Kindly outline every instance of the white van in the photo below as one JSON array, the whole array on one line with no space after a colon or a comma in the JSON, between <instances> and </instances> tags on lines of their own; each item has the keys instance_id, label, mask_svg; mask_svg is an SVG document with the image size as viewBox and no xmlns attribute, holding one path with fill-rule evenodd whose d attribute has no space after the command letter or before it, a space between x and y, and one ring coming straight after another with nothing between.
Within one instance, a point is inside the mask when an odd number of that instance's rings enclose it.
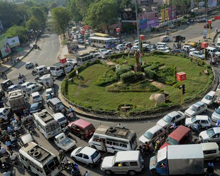
<instances>
[{"instance_id":1,"label":"white van","mask_svg":"<svg viewBox=\"0 0 220 176\"><path fill-rule=\"evenodd\" d=\"M207 53L211 54L211 55L215 54L214 55L220 56L220 53L216 48L212 47L207 47L206 49Z\"/></svg>"},{"instance_id":2,"label":"white van","mask_svg":"<svg viewBox=\"0 0 220 176\"><path fill-rule=\"evenodd\" d=\"M50 67L50 71L51 75L55 77L59 77L65 74L66 73L68 73L73 70L73 64L69 62L65 62L67 63L62 64L64 63L57 63ZM65 73L64 71L65 68Z\"/></svg>"},{"instance_id":3,"label":"white van","mask_svg":"<svg viewBox=\"0 0 220 176\"><path fill-rule=\"evenodd\" d=\"M53 87L54 83L53 77L49 74L45 74L47 75L44 75L37 80L37 81L45 87L47 88L52 87Z\"/></svg>"},{"instance_id":4,"label":"white van","mask_svg":"<svg viewBox=\"0 0 220 176\"><path fill-rule=\"evenodd\" d=\"M204 159L207 160L213 160L220 161L220 157L219 148L218 144L215 142L209 142L207 143L201 143L204 155Z\"/></svg>"},{"instance_id":5,"label":"white van","mask_svg":"<svg viewBox=\"0 0 220 176\"><path fill-rule=\"evenodd\" d=\"M59 123L61 127L65 127L67 123L67 120L65 116L61 113L55 113L54 115L53 113L53 118Z\"/></svg>"},{"instance_id":6,"label":"white van","mask_svg":"<svg viewBox=\"0 0 220 176\"><path fill-rule=\"evenodd\" d=\"M141 155L140 151L118 151L115 156L111 156L105 157L104 158L101 165L101 170L105 172L107 174L105 175L118 174L135 175L137 171L138 172L141 172L144 167L144 161Z\"/></svg>"},{"instance_id":7,"label":"white van","mask_svg":"<svg viewBox=\"0 0 220 176\"><path fill-rule=\"evenodd\" d=\"M38 75L43 75L49 72L48 71L48 70L46 66L45 65L41 65L41 66L36 67L36 69L35 69Z\"/></svg>"}]
</instances>

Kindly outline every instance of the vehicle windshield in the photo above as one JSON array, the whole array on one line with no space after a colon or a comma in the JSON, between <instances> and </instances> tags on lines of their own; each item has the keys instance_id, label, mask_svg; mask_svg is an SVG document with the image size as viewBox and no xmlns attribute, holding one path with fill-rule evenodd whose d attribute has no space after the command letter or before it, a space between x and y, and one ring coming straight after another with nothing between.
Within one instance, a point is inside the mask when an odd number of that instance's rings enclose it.
<instances>
[{"instance_id":1,"label":"vehicle windshield","mask_svg":"<svg viewBox=\"0 0 220 176\"><path fill-rule=\"evenodd\" d=\"M66 120L66 119L67 118L63 117L59 119L58 118L58 122L62 122Z\"/></svg>"},{"instance_id":2,"label":"vehicle windshield","mask_svg":"<svg viewBox=\"0 0 220 176\"><path fill-rule=\"evenodd\" d=\"M192 105L190 109L193 111L197 111L197 107L193 105L193 107Z\"/></svg>"},{"instance_id":3,"label":"vehicle windshield","mask_svg":"<svg viewBox=\"0 0 220 176\"><path fill-rule=\"evenodd\" d=\"M208 95L207 96L206 94L205 99L210 100L212 99L212 96Z\"/></svg>"},{"instance_id":4,"label":"vehicle windshield","mask_svg":"<svg viewBox=\"0 0 220 176\"><path fill-rule=\"evenodd\" d=\"M170 123L172 119L173 118L168 115L167 115L163 117L163 120L168 123Z\"/></svg>"},{"instance_id":5,"label":"vehicle windshield","mask_svg":"<svg viewBox=\"0 0 220 176\"><path fill-rule=\"evenodd\" d=\"M148 131L144 133L144 137L149 138L147 139L152 139L153 138L153 134L150 132Z\"/></svg>"},{"instance_id":6,"label":"vehicle windshield","mask_svg":"<svg viewBox=\"0 0 220 176\"><path fill-rule=\"evenodd\" d=\"M92 160L96 158L99 154L98 150L97 152L96 150L91 156Z\"/></svg>"},{"instance_id":7,"label":"vehicle windshield","mask_svg":"<svg viewBox=\"0 0 220 176\"><path fill-rule=\"evenodd\" d=\"M215 52L219 52L218 51L217 49L213 49L214 54Z\"/></svg>"},{"instance_id":8,"label":"vehicle windshield","mask_svg":"<svg viewBox=\"0 0 220 176\"><path fill-rule=\"evenodd\" d=\"M192 117L191 121L194 123L196 121L196 117Z\"/></svg>"},{"instance_id":9,"label":"vehicle windshield","mask_svg":"<svg viewBox=\"0 0 220 176\"><path fill-rule=\"evenodd\" d=\"M57 130L59 127L60 129L60 126L58 122L54 120L54 121L46 125L46 131L47 133Z\"/></svg>"},{"instance_id":10,"label":"vehicle windshield","mask_svg":"<svg viewBox=\"0 0 220 176\"><path fill-rule=\"evenodd\" d=\"M171 145L178 145L178 141L175 140L168 136L167 140L167 144L168 143Z\"/></svg>"},{"instance_id":11,"label":"vehicle windshield","mask_svg":"<svg viewBox=\"0 0 220 176\"><path fill-rule=\"evenodd\" d=\"M36 110L39 108L37 107L39 106L35 105L30 107L32 108L30 109L31 111Z\"/></svg>"},{"instance_id":12,"label":"vehicle windshield","mask_svg":"<svg viewBox=\"0 0 220 176\"><path fill-rule=\"evenodd\" d=\"M220 107L216 109L215 112L218 114L220 114Z\"/></svg>"},{"instance_id":13,"label":"vehicle windshield","mask_svg":"<svg viewBox=\"0 0 220 176\"><path fill-rule=\"evenodd\" d=\"M76 152L76 154L80 153L81 151L84 147L79 148Z\"/></svg>"},{"instance_id":14,"label":"vehicle windshield","mask_svg":"<svg viewBox=\"0 0 220 176\"><path fill-rule=\"evenodd\" d=\"M49 162L44 165L44 168L46 175L50 175L51 171L55 170L60 164L57 158L58 157L53 158L55 159L49 160Z\"/></svg>"},{"instance_id":15,"label":"vehicle windshield","mask_svg":"<svg viewBox=\"0 0 220 176\"><path fill-rule=\"evenodd\" d=\"M214 130L212 129L208 129L207 132L208 136L211 137L214 135L215 135Z\"/></svg>"}]
</instances>

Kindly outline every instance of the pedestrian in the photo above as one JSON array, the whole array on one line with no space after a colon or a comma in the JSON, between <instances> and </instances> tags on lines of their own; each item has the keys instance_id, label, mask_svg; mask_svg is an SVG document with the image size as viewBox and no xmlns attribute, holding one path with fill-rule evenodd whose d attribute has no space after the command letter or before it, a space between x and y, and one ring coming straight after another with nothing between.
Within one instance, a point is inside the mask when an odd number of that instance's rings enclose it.
<instances>
[{"instance_id":1,"label":"pedestrian","mask_svg":"<svg viewBox=\"0 0 220 176\"><path fill-rule=\"evenodd\" d=\"M5 143L6 147L7 145L7 149L10 153L12 150L12 145L10 140L7 140Z\"/></svg>"},{"instance_id":2,"label":"pedestrian","mask_svg":"<svg viewBox=\"0 0 220 176\"><path fill-rule=\"evenodd\" d=\"M89 171L86 171L84 175L85 176L90 176L90 175Z\"/></svg>"},{"instance_id":3,"label":"pedestrian","mask_svg":"<svg viewBox=\"0 0 220 176\"><path fill-rule=\"evenodd\" d=\"M46 81L46 86L48 89L49 86L49 82Z\"/></svg>"},{"instance_id":4,"label":"pedestrian","mask_svg":"<svg viewBox=\"0 0 220 176\"><path fill-rule=\"evenodd\" d=\"M77 70L76 68L76 77L79 78L78 68Z\"/></svg>"},{"instance_id":5,"label":"pedestrian","mask_svg":"<svg viewBox=\"0 0 220 176\"><path fill-rule=\"evenodd\" d=\"M220 124L220 118L219 118L216 123L217 128Z\"/></svg>"}]
</instances>

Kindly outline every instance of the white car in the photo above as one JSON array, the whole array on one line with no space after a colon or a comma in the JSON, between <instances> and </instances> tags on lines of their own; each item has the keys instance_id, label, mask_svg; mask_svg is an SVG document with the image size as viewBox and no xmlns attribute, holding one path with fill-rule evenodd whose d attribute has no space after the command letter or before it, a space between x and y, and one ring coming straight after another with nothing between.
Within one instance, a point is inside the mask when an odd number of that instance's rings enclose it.
<instances>
[{"instance_id":1,"label":"white car","mask_svg":"<svg viewBox=\"0 0 220 176\"><path fill-rule=\"evenodd\" d=\"M215 142L219 143L220 141L220 127L214 127L212 128L211 128L205 131L202 131L199 135L199 140L202 142Z\"/></svg>"},{"instance_id":2,"label":"white car","mask_svg":"<svg viewBox=\"0 0 220 176\"><path fill-rule=\"evenodd\" d=\"M193 51L189 53L189 56L198 58L203 60L205 57L204 53L200 51Z\"/></svg>"},{"instance_id":3,"label":"white car","mask_svg":"<svg viewBox=\"0 0 220 176\"><path fill-rule=\"evenodd\" d=\"M220 90L220 83L217 87L216 92L219 90Z\"/></svg>"},{"instance_id":4,"label":"white car","mask_svg":"<svg viewBox=\"0 0 220 176\"><path fill-rule=\"evenodd\" d=\"M104 54L104 52L105 54L107 50L105 49L99 49L99 51L103 56Z\"/></svg>"},{"instance_id":5,"label":"white car","mask_svg":"<svg viewBox=\"0 0 220 176\"><path fill-rule=\"evenodd\" d=\"M7 92L8 91L9 92L20 89L20 85L18 84L14 84L16 85L12 85L9 87L8 88Z\"/></svg>"},{"instance_id":6,"label":"white car","mask_svg":"<svg viewBox=\"0 0 220 176\"><path fill-rule=\"evenodd\" d=\"M203 99L201 101L206 104L207 104L207 106L213 105L212 104L214 100L214 96L216 92L214 91L210 91L209 93L205 95Z\"/></svg>"},{"instance_id":7,"label":"white car","mask_svg":"<svg viewBox=\"0 0 220 176\"><path fill-rule=\"evenodd\" d=\"M212 122L211 118L210 118L206 115L197 115L197 116L190 118L186 118L185 121L185 126L191 127L195 127L193 126L197 123L200 124L202 128L206 128L207 129L212 126Z\"/></svg>"},{"instance_id":8,"label":"white car","mask_svg":"<svg viewBox=\"0 0 220 176\"><path fill-rule=\"evenodd\" d=\"M45 95L47 99L50 97L50 94L53 98L54 96L54 89L52 88L48 88L47 90L46 88Z\"/></svg>"},{"instance_id":9,"label":"white car","mask_svg":"<svg viewBox=\"0 0 220 176\"><path fill-rule=\"evenodd\" d=\"M139 51L139 47L138 46L135 46L131 47L131 48L130 52L134 52L135 50Z\"/></svg>"},{"instance_id":10,"label":"white car","mask_svg":"<svg viewBox=\"0 0 220 176\"><path fill-rule=\"evenodd\" d=\"M220 120L220 105L219 107L215 109L211 117L212 119L212 121L217 122L218 120L219 118Z\"/></svg>"},{"instance_id":11,"label":"white car","mask_svg":"<svg viewBox=\"0 0 220 176\"><path fill-rule=\"evenodd\" d=\"M31 95L33 103L42 102L43 100L42 96L38 93L40 92L34 92L32 93L31 94Z\"/></svg>"},{"instance_id":12,"label":"white car","mask_svg":"<svg viewBox=\"0 0 220 176\"><path fill-rule=\"evenodd\" d=\"M207 111L207 105L204 103L200 101L201 102L198 102L190 106L185 112L186 117L195 117L197 115Z\"/></svg>"},{"instance_id":13,"label":"white car","mask_svg":"<svg viewBox=\"0 0 220 176\"><path fill-rule=\"evenodd\" d=\"M162 52L169 53L171 51L168 49L163 48L159 47L161 48L157 48L157 50Z\"/></svg>"},{"instance_id":14,"label":"white car","mask_svg":"<svg viewBox=\"0 0 220 176\"><path fill-rule=\"evenodd\" d=\"M83 147L79 147L72 151L71 155L70 155L72 159L86 164L92 166L93 166L98 163L101 159L101 155L97 150L87 146Z\"/></svg>"},{"instance_id":15,"label":"white car","mask_svg":"<svg viewBox=\"0 0 220 176\"><path fill-rule=\"evenodd\" d=\"M170 125L171 125L172 122L176 122L174 123L179 124L185 119L185 114L183 112L179 111L174 111L166 115L160 120L157 122L157 126L158 125L165 128L166 127Z\"/></svg>"},{"instance_id":16,"label":"white car","mask_svg":"<svg viewBox=\"0 0 220 176\"><path fill-rule=\"evenodd\" d=\"M27 62L25 65L26 70L27 69L30 69L34 67L34 64L31 62Z\"/></svg>"},{"instance_id":17,"label":"white car","mask_svg":"<svg viewBox=\"0 0 220 176\"><path fill-rule=\"evenodd\" d=\"M29 95L34 92L41 91L39 90L43 89L43 86L40 84L33 84L29 86L28 86L26 90L26 93Z\"/></svg>"},{"instance_id":18,"label":"white car","mask_svg":"<svg viewBox=\"0 0 220 176\"><path fill-rule=\"evenodd\" d=\"M188 45L185 45L181 48L185 51L189 50L187 49L188 47L190 52L195 51L195 48L192 47Z\"/></svg>"},{"instance_id":19,"label":"white car","mask_svg":"<svg viewBox=\"0 0 220 176\"><path fill-rule=\"evenodd\" d=\"M72 63L72 65L76 65L77 64L77 60L76 59L72 59L68 58L66 59L67 63Z\"/></svg>"},{"instance_id":20,"label":"white car","mask_svg":"<svg viewBox=\"0 0 220 176\"><path fill-rule=\"evenodd\" d=\"M31 85L36 84L37 83L30 82L26 82L21 85L21 90L22 88L23 93L27 93L26 92L27 87Z\"/></svg>"},{"instance_id":21,"label":"white car","mask_svg":"<svg viewBox=\"0 0 220 176\"><path fill-rule=\"evenodd\" d=\"M154 141L159 138L159 137L164 135L166 133L165 128L162 127L158 125L156 125L146 131L139 139L139 143L141 144L145 144L147 141L148 143Z\"/></svg>"},{"instance_id":22,"label":"white car","mask_svg":"<svg viewBox=\"0 0 220 176\"><path fill-rule=\"evenodd\" d=\"M124 50L126 48L124 44L120 44L116 46L116 49L119 50Z\"/></svg>"}]
</instances>

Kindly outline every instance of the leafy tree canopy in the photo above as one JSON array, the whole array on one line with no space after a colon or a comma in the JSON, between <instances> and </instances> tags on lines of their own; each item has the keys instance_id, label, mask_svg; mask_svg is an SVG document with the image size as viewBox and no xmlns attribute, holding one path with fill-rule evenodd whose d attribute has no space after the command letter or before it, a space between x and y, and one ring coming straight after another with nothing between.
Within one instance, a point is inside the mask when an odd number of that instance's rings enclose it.
<instances>
[{"instance_id":1,"label":"leafy tree canopy","mask_svg":"<svg viewBox=\"0 0 220 176\"><path fill-rule=\"evenodd\" d=\"M26 42L28 38L27 37L27 29L25 27L21 26L16 26L16 25L11 27L7 30L6 35L9 39L10 38L17 36L18 36L21 43Z\"/></svg>"}]
</instances>

